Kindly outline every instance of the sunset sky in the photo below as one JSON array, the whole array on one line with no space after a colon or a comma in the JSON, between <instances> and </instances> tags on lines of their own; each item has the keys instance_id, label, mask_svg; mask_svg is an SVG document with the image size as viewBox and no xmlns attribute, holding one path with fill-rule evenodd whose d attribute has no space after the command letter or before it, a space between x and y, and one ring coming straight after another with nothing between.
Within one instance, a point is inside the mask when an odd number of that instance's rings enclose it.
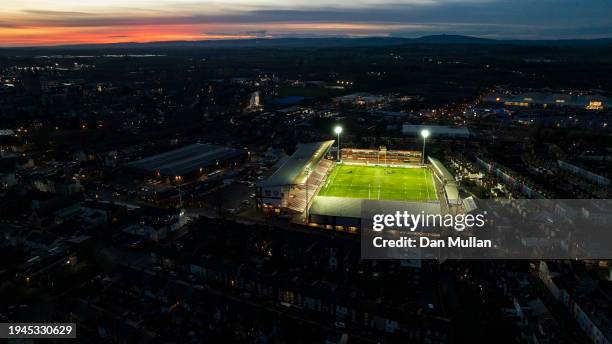
<instances>
[{"instance_id":1,"label":"sunset sky","mask_svg":"<svg viewBox=\"0 0 612 344\"><path fill-rule=\"evenodd\" d=\"M493 38L547 39L612 37L612 0L349 0L345 1L311 0L106 0L99 1L81 0L0 0L0 46L23 46L91 43L253 38L258 37L348 37L381 36L414 37L432 34L461 34Z\"/></svg>"}]
</instances>

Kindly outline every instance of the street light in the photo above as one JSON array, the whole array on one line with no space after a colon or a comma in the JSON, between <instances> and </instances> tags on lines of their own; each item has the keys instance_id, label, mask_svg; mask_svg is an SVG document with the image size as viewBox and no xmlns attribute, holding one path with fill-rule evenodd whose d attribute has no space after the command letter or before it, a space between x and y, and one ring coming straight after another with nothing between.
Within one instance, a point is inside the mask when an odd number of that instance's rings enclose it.
<instances>
[{"instance_id":1,"label":"street light","mask_svg":"<svg viewBox=\"0 0 612 344\"><path fill-rule=\"evenodd\" d=\"M425 162L425 152L426 140L430 135L430 131L427 129L423 129L421 132L421 136L423 137L423 141L422 156L422 163L424 166Z\"/></svg>"},{"instance_id":2,"label":"street light","mask_svg":"<svg viewBox=\"0 0 612 344\"><path fill-rule=\"evenodd\" d=\"M334 131L337 135L338 150L337 151L337 160L340 161L340 135L342 132L343 128L340 126L336 126L334 129Z\"/></svg>"},{"instance_id":3,"label":"street light","mask_svg":"<svg viewBox=\"0 0 612 344\"><path fill-rule=\"evenodd\" d=\"M181 182L183 178L182 176L178 175L176 176L175 177L175 181L176 181L178 185L179 199L179 203L182 208L183 203L182 202L182 201Z\"/></svg>"}]
</instances>

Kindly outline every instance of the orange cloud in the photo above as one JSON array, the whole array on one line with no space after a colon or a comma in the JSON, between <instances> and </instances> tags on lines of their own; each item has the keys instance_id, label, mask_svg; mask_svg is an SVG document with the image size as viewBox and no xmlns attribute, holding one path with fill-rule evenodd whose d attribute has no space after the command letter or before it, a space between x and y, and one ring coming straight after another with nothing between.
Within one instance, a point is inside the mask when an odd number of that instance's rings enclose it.
<instances>
[{"instance_id":1,"label":"orange cloud","mask_svg":"<svg viewBox=\"0 0 612 344\"><path fill-rule=\"evenodd\" d=\"M252 35L210 34L203 33L211 29L210 25L166 25L158 26L148 25L146 26L100 27L51 27L23 26L15 28L0 28L0 46L21 46L44 45L77 44L91 43L96 44L104 43L137 42L193 40L220 39L233 39L256 38Z\"/></svg>"},{"instance_id":2,"label":"orange cloud","mask_svg":"<svg viewBox=\"0 0 612 344\"><path fill-rule=\"evenodd\" d=\"M126 42L179 41L209 40L220 39L244 39L261 37L260 33L264 28L267 37L278 35L303 34L326 35L340 34L352 36L375 35L385 35L394 30L423 28L423 25L415 24L386 23L306 22L273 22L259 23L216 23L198 24L174 23L155 25L151 24L137 25L64 26L47 23L43 24L22 24L18 26L0 26L0 46L28 46L45 45L117 43Z\"/></svg>"}]
</instances>

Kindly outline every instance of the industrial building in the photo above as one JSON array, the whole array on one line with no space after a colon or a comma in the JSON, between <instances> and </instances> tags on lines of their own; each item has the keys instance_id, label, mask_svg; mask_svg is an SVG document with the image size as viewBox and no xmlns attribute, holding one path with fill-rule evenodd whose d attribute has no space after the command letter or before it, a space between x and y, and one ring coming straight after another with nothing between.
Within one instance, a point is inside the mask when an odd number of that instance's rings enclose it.
<instances>
[{"instance_id":1,"label":"industrial building","mask_svg":"<svg viewBox=\"0 0 612 344\"><path fill-rule=\"evenodd\" d=\"M142 173L149 174L159 177L168 177L175 178L194 177L205 173L209 173L226 167L235 166L239 163L247 160L249 153L243 150L220 146L196 143L177 149L130 162L126 166L131 169Z\"/></svg>"},{"instance_id":2,"label":"industrial building","mask_svg":"<svg viewBox=\"0 0 612 344\"><path fill-rule=\"evenodd\" d=\"M418 137L423 130L428 130L431 136L440 139L467 139L471 137L471 131L466 127L443 126L441 125L418 125L404 124L402 127L402 134L409 136L414 136Z\"/></svg>"},{"instance_id":3,"label":"industrial building","mask_svg":"<svg viewBox=\"0 0 612 344\"><path fill-rule=\"evenodd\" d=\"M584 95L553 93L547 93L534 92L530 93L509 94L503 93L491 93L482 98L485 104L493 104L517 107L563 107L580 108L590 110L602 110L612 106L612 100L607 97L599 95Z\"/></svg>"}]
</instances>

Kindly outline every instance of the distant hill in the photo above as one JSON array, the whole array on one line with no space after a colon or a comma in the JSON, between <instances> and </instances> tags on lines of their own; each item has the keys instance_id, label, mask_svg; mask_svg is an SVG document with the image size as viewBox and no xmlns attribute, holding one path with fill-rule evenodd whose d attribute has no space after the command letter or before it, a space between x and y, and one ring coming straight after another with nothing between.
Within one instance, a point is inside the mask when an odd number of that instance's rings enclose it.
<instances>
[{"instance_id":1,"label":"distant hill","mask_svg":"<svg viewBox=\"0 0 612 344\"><path fill-rule=\"evenodd\" d=\"M418 38L413 39L410 41L414 43L433 44L497 44L504 43L504 41L497 41L499 40L481 38L469 36L457 35L452 35L442 34L440 35L435 35L425 36Z\"/></svg>"},{"instance_id":2,"label":"distant hill","mask_svg":"<svg viewBox=\"0 0 612 344\"><path fill-rule=\"evenodd\" d=\"M440 34L442 35L436 35L424 36L419 38L411 39L409 43L436 44L456 44L497 45L515 45L538 46L593 46L612 46L612 38L592 39L549 40L507 40L489 39L469 36Z\"/></svg>"},{"instance_id":3,"label":"distant hill","mask_svg":"<svg viewBox=\"0 0 612 344\"><path fill-rule=\"evenodd\" d=\"M447 45L451 44L464 45L513 45L536 46L562 46L567 47L612 46L612 38L575 40L501 40L481 38L469 36L440 34L442 35L433 35L416 38L388 37L344 38L287 38L216 40L188 41L168 41L139 43L135 42L100 44L86 44L45 47L15 48L2 48L6 50L49 50L53 49L72 50L123 49L169 48L207 48L214 47L218 48L245 47L295 47L299 46L310 47L358 47L404 45L417 44Z\"/></svg>"}]
</instances>

